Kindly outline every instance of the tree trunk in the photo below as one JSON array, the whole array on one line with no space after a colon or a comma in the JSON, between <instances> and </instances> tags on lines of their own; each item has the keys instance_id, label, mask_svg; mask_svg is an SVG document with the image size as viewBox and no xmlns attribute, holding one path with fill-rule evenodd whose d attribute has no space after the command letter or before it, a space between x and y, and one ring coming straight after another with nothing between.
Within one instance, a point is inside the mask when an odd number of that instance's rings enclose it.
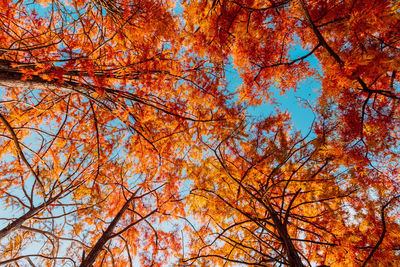
<instances>
[{"instance_id":1,"label":"tree trunk","mask_svg":"<svg viewBox=\"0 0 400 267\"><path fill-rule=\"evenodd\" d=\"M103 234L98 240L89 253L82 261L80 265L80 267L92 267L95 261L99 254L102 250L107 241L112 237L114 228L125 212L128 208L133 199L134 199L135 195L134 195L129 199L127 201L114 218Z\"/></svg>"},{"instance_id":2,"label":"tree trunk","mask_svg":"<svg viewBox=\"0 0 400 267\"><path fill-rule=\"evenodd\" d=\"M58 90L62 89L67 90L81 90L84 88L77 83L65 81L60 83L56 81L47 81L36 75L30 76L28 80L23 80L23 74L16 68L11 67L11 62L6 61L4 60L0 60L0 86L8 87L25 88L32 88L42 90Z\"/></svg>"},{"instance_id":3,"label":"tree trunk","mask_svg":"<svg viewBox=\"0 0 400 267\"><path fill-rule=\"evenodd\" d=\"M284 246L287 258L288 258L289 264L292 267L302 267L304 266L300 257L287 231L286 227L281 221L276 213L272 208L271 205L267 205L269 206L268 210L270 214L278 233L281 240L284 244Z\"/></svg>"},{"instance_id":4,"label":"tree trunk","mask_svg":"<svg viewBox=\"0 0 400 267\"><path fill-rule=\"evenodd\" d=\"M33 217L34 216L47 206L50 205L58 199L61 195L61 193L56 196L49 199L49 200L34 208L32 208L26 213L17 219L16 219L8 225L2 229L0 231L0 240L7 236L14 231L18 229L22 226L25 221Z\"/></svg>"}]
</instances>

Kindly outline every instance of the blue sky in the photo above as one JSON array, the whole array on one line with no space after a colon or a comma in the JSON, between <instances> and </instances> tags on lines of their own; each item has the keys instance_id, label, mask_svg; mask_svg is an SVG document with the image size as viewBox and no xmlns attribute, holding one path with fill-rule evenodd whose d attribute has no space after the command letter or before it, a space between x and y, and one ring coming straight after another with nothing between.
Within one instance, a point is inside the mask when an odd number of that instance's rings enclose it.
<instances>
[{"instance_id":1,"label":"blue sky","mask_svg":"<svg viewBox=\"0 0 400 267\"><path fill-rule=\"evenodd\" d=\"M318 92L321 87L320 81L316 78L310 78L300 83L298 90L288 92L284 95L280 94L279 88L270 87L272 94L272 98L276 99L278 106L281 111L288 111L291 115L294 129L301 131L303 135L308 133L314 119L314 115L312 109L307 105L309 104L314 105L318 96ZM257 118L263 118L275 112L275 106L269 102L256 107L248 107L248 114ZM226 75L229 90L233 92L241 84L241 80L237 71L231 63L226 70ZM307 53L298 46L295 50L291 52L291 56L293 59L301 56ZM318 60L312 55L307 60L311 66L319 71L321 71L318 64Z\"/></svg>"}]
</instances>

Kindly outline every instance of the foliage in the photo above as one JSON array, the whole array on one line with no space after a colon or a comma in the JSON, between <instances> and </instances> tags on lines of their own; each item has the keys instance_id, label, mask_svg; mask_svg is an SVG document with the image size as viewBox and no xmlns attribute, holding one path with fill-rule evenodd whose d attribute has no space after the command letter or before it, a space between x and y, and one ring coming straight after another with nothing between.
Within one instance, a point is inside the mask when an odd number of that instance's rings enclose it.
<instances>
[{"instance_id":1,"label":"foliage","mask_svg":"<svg viewBox=\"0 0 400 267\"><path fill-rule=\"evenodd\" d=\"M162 266L171 263L216 266L241 264L259 266L399 266L399 141L399 49L400 5L392 0L361 1L293 0L262 1L252 0L191 0L176 2L168 0L18 1L3 0L0 4L0 146L2 218L0 264L43 266ZM314 110L315 120L307 136L302 136L287 112L279 111L255 120L248 108L262 104L275 105L273 91L291 95L308 78L318 79L321 83L318 99L310 108ZM236 88L231 88L227 74L232 63L242 83ZM310 64L311 57L318 59L318 65Z\"/></svg>"}]
</instances>

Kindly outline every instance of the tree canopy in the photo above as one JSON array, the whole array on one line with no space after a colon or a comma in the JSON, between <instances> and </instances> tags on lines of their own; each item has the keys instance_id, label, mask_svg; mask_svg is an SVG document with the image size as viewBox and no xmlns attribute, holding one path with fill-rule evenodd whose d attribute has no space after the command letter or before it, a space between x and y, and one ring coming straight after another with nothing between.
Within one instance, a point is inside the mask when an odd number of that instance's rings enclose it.
<instances>
[{"instance_id":1,"label":"tree canopy","mask_svg":"<svg viewBox=\"0 0 400 267\"><path fill-rule=\"evenodd\" d=\"M15 266L224 266L400 266L400 158L400 87L398 71L400 67L400 4L393 0L270 0L190 0L182 1L160 0L64 0L1 0L0 5L0 190L0 265ZM273 94L290 95L302 86L302 82L311 79L320 83L316 99L308 99L307 107L315 115L308 133L301 132L285 106L277 105ZM276 111L254 115L251 108L270 106ZM238 76L233 79L227 73L234 72Z\"/></svg>"}]
</instances>

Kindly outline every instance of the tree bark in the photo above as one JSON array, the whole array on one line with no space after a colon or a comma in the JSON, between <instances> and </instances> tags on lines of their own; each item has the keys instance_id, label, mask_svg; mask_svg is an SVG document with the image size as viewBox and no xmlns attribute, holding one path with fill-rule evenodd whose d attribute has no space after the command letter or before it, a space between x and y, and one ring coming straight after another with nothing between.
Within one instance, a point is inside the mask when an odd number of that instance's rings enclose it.
<instances>
[{"instance_id":1,"label":"tree bark","mask_svg":"<svg viewBox=\"0 0 400 267\"><path fill-rule=\"evenodd\" d=\"M281 240L284 244L285 251L288 258L289 264L292 267L302 267L304 266L300 257L287 231L286 227L281 221L278 216L269 203L268 204L269 207L268 210Z\"/></svg>"},{"instance_id":2,"label":"tree bark","mask_svg":"<svg viewBox=\"0 0 400 267\"><path fill-rule=\"evenodd\" d=\"M89 253L82 261L80 265L80 267L92 267L95 261L99 254L102 250L107 241L111 239L113 235L113 231L116 225L123 215L128 208L130 204L135 197L135 195L132 195L127 201L114 218L103 234L98 240Z\"/></svg>"},{"instance_id":3,"label":"tree bark","mask_svg":"<svg viewBox=\"0 0 400 267\"><path fill-rule=\"evenodd\" d=\"M8 87L25 88L32 88L44 90L58 90L62 89L67 90L81 91L83 88L86 92L89 89L85 88L77 83L66 81L61 82L53 81L49 81L45 80L37 75L31 75L28 80L23 80L23 74L16 68L11 67L11 62L3 60L0 60L0 86Z\"/></svg>"},{"instance_id":4,"label":"tree bark","mask_svg":"<svg viewBox=\"0 0 400 267\"><path fill-rule=\"evenodd\" d=\"M17 219L16 219L8 225L2 229L0 231L0 240L7 236L14 231L20 228L23 224L26 221L34 216L47 206L48 206L55 202L61 195L61 193L56 196L49 199L49 200L34 208L32 208L26 213Z\"/></svg>"}]
</instances>

